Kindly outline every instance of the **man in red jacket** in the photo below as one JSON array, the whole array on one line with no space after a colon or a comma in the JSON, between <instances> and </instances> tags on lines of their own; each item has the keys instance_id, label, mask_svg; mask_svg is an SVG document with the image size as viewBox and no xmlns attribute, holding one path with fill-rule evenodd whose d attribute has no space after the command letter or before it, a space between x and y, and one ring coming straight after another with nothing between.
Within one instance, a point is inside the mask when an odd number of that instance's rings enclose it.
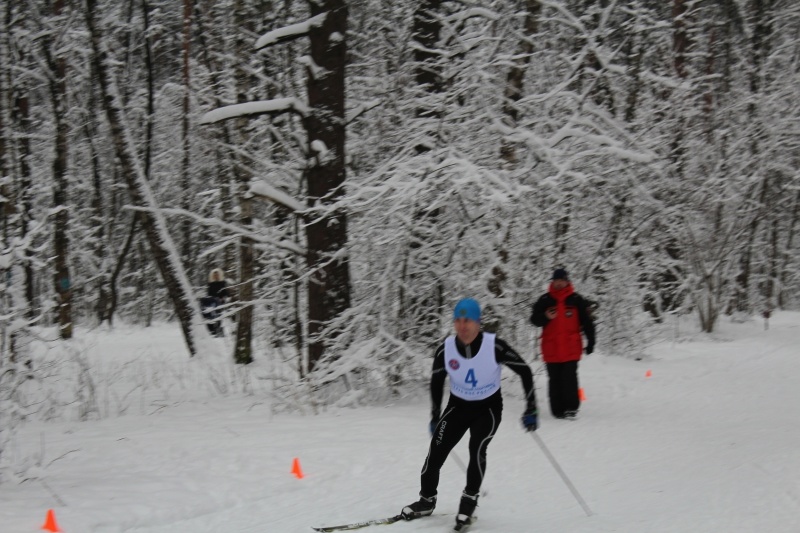
<instances>
[{"instance_id":1,"label":"man in red jacket","mask_svg":"<svg viewBox=\"0 0 800 533\"><path fill-rule=\"evenodd\" d=\"M593 353L595 342L595 327L589 308L591 304L574 290L566 270L560 268L554 271L548 292L540 297L534 305L530 321L535 326L543 328L541 339L541 353L546 366L549 378L548 388L551 412L557 418L575 418L580 405L578 378L578 364L584 350L582 334L586 337L586 355Z\"/></svg>"}]
</instances>

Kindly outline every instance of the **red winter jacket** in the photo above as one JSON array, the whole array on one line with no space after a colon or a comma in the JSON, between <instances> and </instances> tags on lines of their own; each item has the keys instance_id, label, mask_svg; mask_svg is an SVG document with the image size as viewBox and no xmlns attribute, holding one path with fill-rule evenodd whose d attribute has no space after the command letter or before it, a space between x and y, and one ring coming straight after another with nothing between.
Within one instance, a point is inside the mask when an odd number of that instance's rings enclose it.
<instances>
[{"instance_id":1,"label":"red winter jacket","mask_svg":"<svg viewBox=\"0 0 800 533\"><path fill-rule=\"evenodd\" d=\"M543 328L541 339L541 351L544 362L549 363L557 363L580 360L583 352L583 342L581 334L585 334L587 338L587 348L593 349L595 340L595 333L593 320L587 310L588 302L574 291L572 283L560 290L555 290L551 284L548 292L539 299L534 306L531 321L535 325ZM556 311L556 317L551 320L546 317L546 311L554 307Z\"/></svg>"}]
</instances>

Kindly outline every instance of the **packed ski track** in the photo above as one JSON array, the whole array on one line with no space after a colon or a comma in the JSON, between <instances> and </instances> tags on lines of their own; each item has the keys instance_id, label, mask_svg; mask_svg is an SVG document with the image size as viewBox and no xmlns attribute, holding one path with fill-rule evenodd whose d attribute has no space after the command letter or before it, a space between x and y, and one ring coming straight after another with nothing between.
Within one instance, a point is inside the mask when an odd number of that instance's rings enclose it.
<instances>
[{"instance_id":1,"label":"packed ski track","mask_svg":"<svg viewBox=\"0 0 800 533\"><path fill-rule=\"evenodd\" d=\"M174 392L158 399L131 394L126 415L90 421L31 423L19 429L5 455L5 472L21 472L0 484L0 530L4 533L39 532L47 510L52 508L63 533L289 533L392 516L417 498L420 470L427 451L429 400L425 388L387 405L328 409L321 412L276 414L268 396L256 393L231 396L206 394L198 361L187 363L177 326L163 325L139 335L96 331L97 340L85 344L87 360L108 365L109 353L130 365L169 358L193 370L176 371L167 364L157 372L162 380L175 379ZM538 433L592 512L589 517L519 419L524 409L518 378L504 370L504 418L488 453L488 470L471 533L500 532L574 533L754 533L797 533L800 529L800 312L775 314L766 330L759 319L741 324L724 320L714 335L691 334L688 319L679 335L650 348L642 361L597 352L580 363L580 378L586 397L577 420L555 420L548 414L545 374L535 374L541 421ZM461 464L467 457L465 438L442 469L438 506L431 517L369 527L358 531L387 533L450 532L465 478ZM290 471L295 457L302 468L302 479ZM108 393L108 404L126 400ZM540 365L528 358L534 371Z\"/></svg>"}]
</instances>

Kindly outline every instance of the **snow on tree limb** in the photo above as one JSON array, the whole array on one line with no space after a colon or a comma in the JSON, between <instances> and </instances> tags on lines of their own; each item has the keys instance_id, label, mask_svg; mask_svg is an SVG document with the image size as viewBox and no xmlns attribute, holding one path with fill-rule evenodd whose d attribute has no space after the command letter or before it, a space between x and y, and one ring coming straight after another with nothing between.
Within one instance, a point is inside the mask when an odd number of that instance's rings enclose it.
<instances>
[{"instance_id":1,"label":"snow on tree limb","mask_svg":"<svg viewBox=\"0 0 800 533\"><path fill-rule=\"evenodd\" d=\"M327 16L327 12L315 16L305 21L267 32L258 39L255 46L257 51L271 45L290 41L304 36L308 34L311 27L317 27L323 24Z\"/></svg>"},{"instance_id":2,"label":"snow on tree limb","mask_svg":"<svg viewBox=\"0 0 800 533\"><path fill-rule=\"evenodd\" d=\"M264 235L261 233L247 230L239 226L214 218L204 217L188 210L177 208L159 208L155 209L151 208L135 206L125 206L125 209L133 211L148 212L152 213L156 212L160 215L187 217L206 227L215 227L227 231L236 236L244 236L257 243L269 245L301 255L307 254L305 248L294 242L284 239L277 239Z\"/></svg>"},{"instance_id":3,"label":"snow on tree limb","mask_svg":"<svg viewBox=\"0 0 800 533\"><path fill-rule=\"evenodd\" d=\"M261 179L260 181L251 182L250 189L250 193L256 196L267 199L290 209L296 213L302 212L306 209L305 205L295 199L290 195L276 188Z\"/></svg>"},{"instance_id":4,"label":"snow on tree limb","mask_svg":"<svg viewBox=\"0 0 800 533\"><path fill-rule=\"evenodd\" d=\"M308 73L311 78L316 80L321 78L329 73L325 68L321 67L315 63L311 57L307 55L304 55L297 58L297 62L303 65L308 69Z\"/></svg>"},{"instance_id":5,"label":"snow on tree limb","mask_svg":"<svg viewBox=\"0 0 800 533\"><path fill-rule=\"evenodd\" d=\"M470 18L479 17L494 21L499 19L500 15L495 11L481 7L472 7L459 11L456 13L445 17L445 20L452 22L457 22L461 23Z\"/></svg>"},{"instance_id":6,"label":"snow on tree limb","mask_svg":"<svg viewBox=\"0 0 800 533\"><path fill-rule=\"evenodd\" d=\"M215 109L204 114L200 120L200 124L210 124L247 115L253 115L275 113L279 113L289 111L295 112L305 117L310 111L307 105L297 98L281 98L278 99L250 102L235 104Z\"/></svg>"},{"instance_id":7,"label":"snow on tree limb","mask_svg":"<svg viewBox=\"0 0 800 533\"><path fill-rule=\"evenodd\" d=\"M345 121L346 124L349 124L355 120L361 115L383 104L383 99L373 99L371 100L360 104L354 108L348 111Z\"/></svg>"}]
</instances>

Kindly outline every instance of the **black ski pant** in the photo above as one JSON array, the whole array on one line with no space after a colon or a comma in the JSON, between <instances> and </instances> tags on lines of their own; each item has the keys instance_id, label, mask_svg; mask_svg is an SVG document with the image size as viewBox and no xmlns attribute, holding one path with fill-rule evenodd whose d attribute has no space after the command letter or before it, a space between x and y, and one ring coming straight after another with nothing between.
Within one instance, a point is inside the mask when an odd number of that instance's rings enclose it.
<instances>
[{"instance_id":1,"label":"black ski pant","mask_svg":"<svg viewBox=\"0 0 800 533\"><path fill-rule=\"evenodd\" d=\"M215 297L208 296L200 299L201 310L203 318L207 321L207 327L211 335L219 336L222 332L222 325L219 319L220 314L217 308L220 302L219 299Z\"/></svg>"},{"instance_id":2,"label":"black ski pant","mask_svg":"<svg viewBox=\"0 0 800 533\"><path fill-rule=\"evenodd\" d=\"M546 366L549 378L548 387L550 406L553 416L560 418L564 418L566 411L577 411L580 406L578 376L578 360L559 363L547 363Z\"/></svg>"},{"instance_id":3,"label":"black ski pant","mask_svg":"<svg viewBox=\"0 0 800 533\"><path fill-rule=\"evenodd\" d=\"M443 414L435 427L428 454L421 473L421 496L428 497L436 495L440 477L440 470L449 454L466 432L470 431L469 448L469 461L466 474L467 479L465 492L471 495L478 495L486 470L486 462L487 448L500 424L502 412L502 402L500 398L491 397L489 403L485 400L472 402L451 398Z\"/></svg>"}]
</instances>

